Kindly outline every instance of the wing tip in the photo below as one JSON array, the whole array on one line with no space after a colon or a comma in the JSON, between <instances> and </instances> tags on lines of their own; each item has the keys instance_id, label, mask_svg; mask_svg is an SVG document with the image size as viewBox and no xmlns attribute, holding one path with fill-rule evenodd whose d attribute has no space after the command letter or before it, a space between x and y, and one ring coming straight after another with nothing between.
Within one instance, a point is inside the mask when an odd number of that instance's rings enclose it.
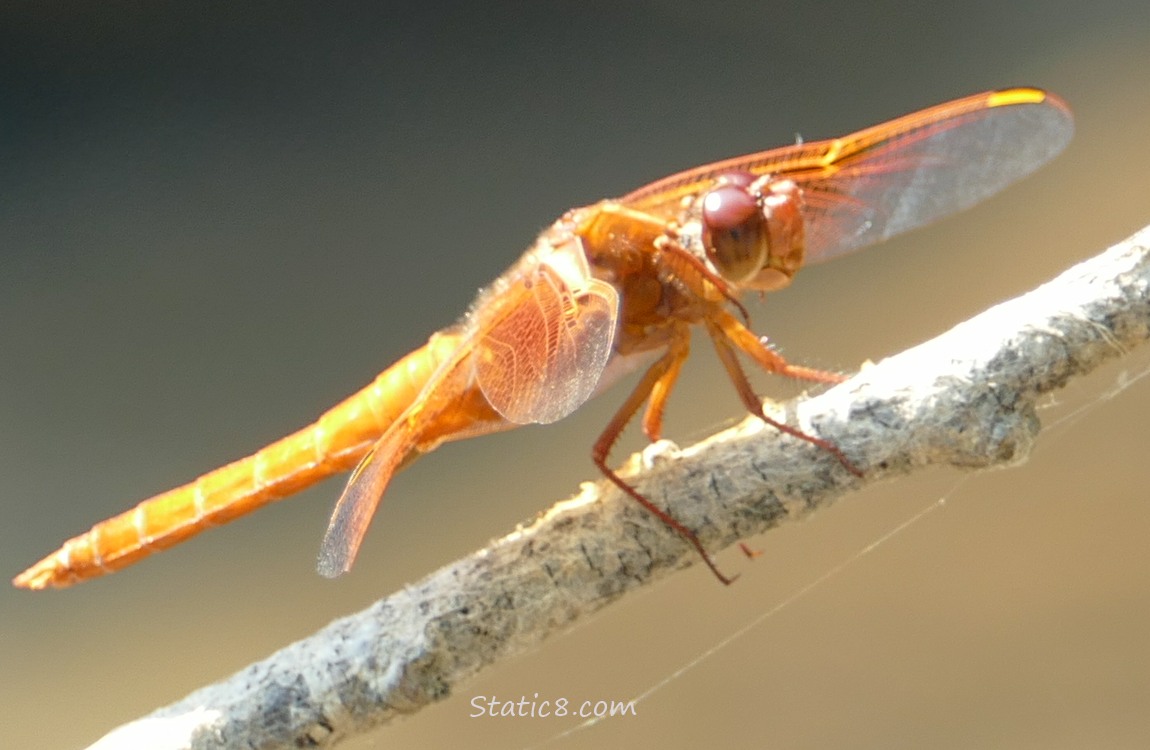
<instances>
[{"instance_id":1,"label":"wing tip","mask_svg":"<svg viewBox=\"0 0 1150 750\"><path fill-rule=\"evenodd\" d=\"M1022 86L992 91L987 94L986 104L989 108L1022 104L1044 104L1055 108L1069 115L1071 111L1069 105L1059 96L1041 88Z\"/></svg>"},{"instance_id":2,"label":"wing tip","mask_svg":"<svg viewBox=\"0 0 1150 750\"><path fill-rule=\"evenodd\" d=\"M346 573L350 570L352 562L344 551L331 548L326 539L319 554L316 567L318 573L325 578L334 579Z\"/></svg>"}]
</instances>

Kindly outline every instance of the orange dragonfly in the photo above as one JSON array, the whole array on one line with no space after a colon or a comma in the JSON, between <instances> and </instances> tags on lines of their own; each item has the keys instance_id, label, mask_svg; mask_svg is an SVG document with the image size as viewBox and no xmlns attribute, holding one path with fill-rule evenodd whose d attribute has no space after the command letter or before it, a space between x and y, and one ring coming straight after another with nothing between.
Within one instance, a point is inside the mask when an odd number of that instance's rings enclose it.
<instances>
[{"instance_id":1,"label":"orange dragonfly","mask_svg":"<svg viewBox=\"0 0 1150 750\"><path fill-rule=\"evenodd\" d=\"M1037 89L1017 88L978 94L929 108L841 138L787 146L694 168L655 182L620 198L569 211L542 233L516 264L480 294L460 323L439 333L310 425L244 458L154 497L76 537L14 579L14 585L31 589L62 587L120 569L162 549L298 491L334 473L354 469L335 508L321 547L318 571L328 577L348 571L388 483L396 472L441 443L563 418L629 371L646 371L591 449L593 462L604 475L693 545L718 578L726 582L692 531L634 490L607 465L610 450L631 418L647 402L642 428L652 442L660 437L665 404L688 353L691 326L703 325L746 408L783 432L826 449L848 472L861 473L833 444L766 417L737 359L740 353L769 372L817 382L838 383L844 376L792 365L748 329L740 292L781 290L804 264L823 262L969 207L1037 169L1063 149L1074 131L1070 111L1061 99Z\"/></svg>"}]
</instances>

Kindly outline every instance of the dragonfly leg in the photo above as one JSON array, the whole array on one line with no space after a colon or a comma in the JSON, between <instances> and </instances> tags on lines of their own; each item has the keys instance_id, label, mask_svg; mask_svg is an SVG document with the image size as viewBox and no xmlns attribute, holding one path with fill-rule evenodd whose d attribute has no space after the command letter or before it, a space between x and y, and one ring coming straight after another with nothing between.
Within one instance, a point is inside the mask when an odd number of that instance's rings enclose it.
<instances>
[{"instance_id":1,"label":"dragonfly leg","mask_svg":"<svg viewBox=\"0 0 1150 750\"><path fill-rule=\"evenodd\" d=\"M710 319L719 336L746 354L767 372L803 380L833 384L841 383L849 378L845 375L791 364L781 355L769 347L752 331L732 316L722 310L718 310ZM715 330L711 330L712 339L716 336Z\"/></svg>"},{"instance_id":2,"label":"dragonfly leg","mask_svg":"<svg viewBox=\"0 0 1150 750\"><path fill-rule=\"evenodd\" d=\"M653 383L649 395L647 408L644 415L642 425L644 433L650 441L656 442L662 438L663 417L668 399L681 371L683 365L689 354L689 334L683 334L676 342L675 346L678 350L673 360Z\"/></svg>"},{"instance_id":3,"label":"dragonfly leg","mask_svg":"<svg viewBox=\"0 0 1150 750\"><path fill-rule=\"evenodd\" d=\"M736 291L731 284L707 267L702 260L688 250L670 234L666 234L655 242L656 249L663 254L666 266L697 295L704 298L708 297L706 284L711 285L731 304L739 311L744 321L750 321L749 313L746 307L738 300Z\"/></svg>"},{"instance_id":4,"label":"dragonfly leg","mask_svg":"<svg viewBox=\"0 0 1150 750\"><path fill-rule=\"evenodd\" d=\"M849 471L856 476L863 476L863 472L850 461L837 446L829 441L808 434L796 428L773 419L764 413L761 399L754 391L737 358L736 348L745 352L769 372L822 382L840 383L844 379L841 375L791 365L779 354L770 350L751 332L732 316L720 310L720 314L706 320L706 326L719 357L740 398L749 411L779 431L810 443L830 453Z\"/></svg>"},{"instance_id":5,"label":"dragonfly leg","mask_svg":"<svg viewBox=\"0 0 1150 750\"><path fill-rule=\"evenodd\" d=\"M688 352L689 333L685 328L681 334L673 339L666 353L650 367L612 419L592 448L592 459L602 474L621 490L639 503L693 546L716 577L724 584L730 585L737 577L728 577L721 573L695 533L667 512L655 505L620 477L607 463L610 452L628 423L646 399L651 399L644 421L644 429L652 440L660 432L664 405Z\"/></svg>"}]
</instances>

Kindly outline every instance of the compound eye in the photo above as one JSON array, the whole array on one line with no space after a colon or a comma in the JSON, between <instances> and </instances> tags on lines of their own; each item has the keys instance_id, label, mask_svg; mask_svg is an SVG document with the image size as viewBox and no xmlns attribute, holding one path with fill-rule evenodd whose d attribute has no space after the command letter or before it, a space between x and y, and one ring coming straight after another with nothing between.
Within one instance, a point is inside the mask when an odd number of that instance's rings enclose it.
<instances>
[{"instance_id":1,"label":"compound eye","mask_svg":"<svg viewBox=\"0 0 1150 750\"><path fill-rule=\"evenodd\" d=\"M720 185L707 193L703 198L702 209L703 242L708 256L719 273L728 281L740 283L754 276L762 267L768 258L769 246L764 214L755 197L748 192L746 186L731 181Z\"/></svg>"}]
</instances>

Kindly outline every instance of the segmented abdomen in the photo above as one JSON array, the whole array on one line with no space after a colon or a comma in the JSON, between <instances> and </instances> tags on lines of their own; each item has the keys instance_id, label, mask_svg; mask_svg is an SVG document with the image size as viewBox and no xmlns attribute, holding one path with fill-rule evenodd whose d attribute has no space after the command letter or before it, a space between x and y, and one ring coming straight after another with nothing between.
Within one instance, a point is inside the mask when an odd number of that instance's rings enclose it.
<instances>
[{"instance_id":1,"label":"segmented abdomen","mask_svg":"<svg viewBox=\"0 0 1150 750\"><path fill-rule=\"evenodd\" d=\"M157 551L175 545L209 527L222 524L303 489L335 473L351 469L393 421L413 402L438 366L457 350L458 334L447 332L434 335L429 342L382 372L372 383L331 409L312 424L269 445L251 455L203 475L189 483L147 499L129 511L95 525L91 530L64 543L61 548L13 579L16 586L33 589L64 587L126 567Z\"/></svg>"}]
</instances>

